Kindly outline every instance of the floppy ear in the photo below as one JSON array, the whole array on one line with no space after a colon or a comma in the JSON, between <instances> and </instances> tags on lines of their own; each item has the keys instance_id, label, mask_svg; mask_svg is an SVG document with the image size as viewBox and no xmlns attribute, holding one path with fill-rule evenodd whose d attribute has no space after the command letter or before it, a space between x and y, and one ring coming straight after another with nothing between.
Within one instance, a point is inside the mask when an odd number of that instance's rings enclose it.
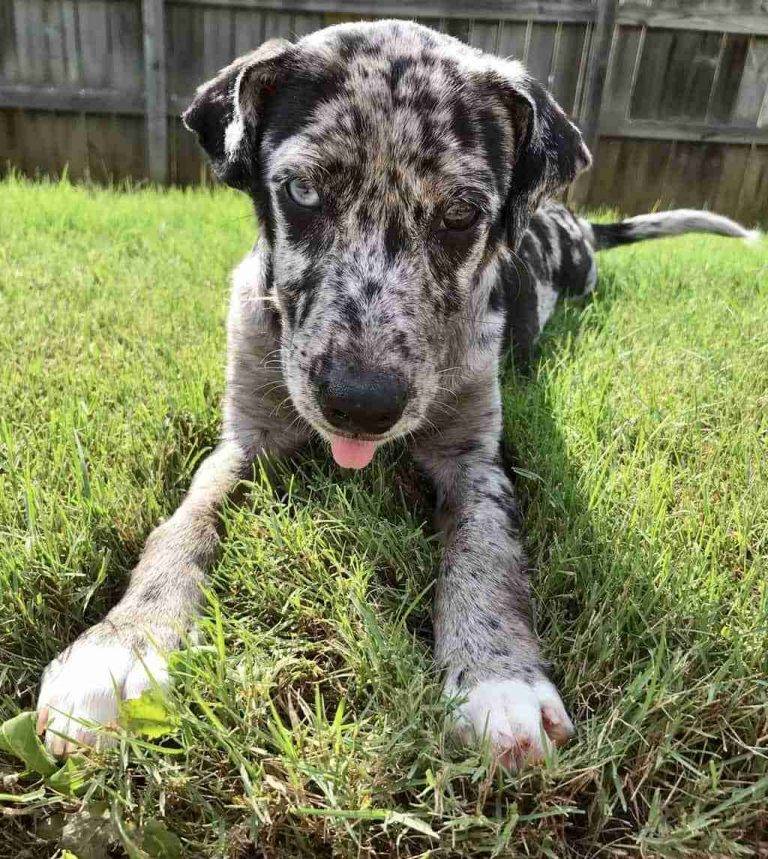
<instances>
[{"instance_id":1,"label":"floppy ear","mask_svg":"<svg viewBox=\"0 0 768 859\"><path fill-rule=\"evenodd\" d=\"M193 101L182 116L185 126L196 134L199 142L209 157L214 171L223 182L242 191L249 188L254 180L259 137L260 121L266 97L273 92L278 75L293 47L287 40L275 39L263 44L256 50L239 58L218 73L216 77L199 87Z\"/></svg>"},{"instance_id":2,"label":"floppy ear","mask_svg":"<svg viewBox=\"0 0 768 859\"><path fill-rule=\"evenodd\" d=\"M517 247L531 215L544 199L567 187L580 173L591 165L591 156L577 127L571 122L551 95L537 82L526 75L509 86L507 100L515 130L515 148L511 181L507 201L507 217L509 241L512 247Z\"/></svg>"}]
</instances>

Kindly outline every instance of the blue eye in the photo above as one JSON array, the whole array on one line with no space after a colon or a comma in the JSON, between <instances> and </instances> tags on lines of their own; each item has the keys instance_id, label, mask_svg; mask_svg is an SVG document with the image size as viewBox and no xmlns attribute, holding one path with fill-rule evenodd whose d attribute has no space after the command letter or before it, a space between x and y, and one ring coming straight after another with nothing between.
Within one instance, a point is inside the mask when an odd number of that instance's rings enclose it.
<instances>
[{"instance_id":1,"label":"blue eye","mask_svg":"<svg viewBox=\"0 0 768 859\"><path fill-rule=\"evenodd\" d=\"M286 188L289 197L298 205L307 208L318 208L320 204L320 198L318 193L314 186L302 179L298 178L294 178L287 183Z\"/></svg>"}]
</instances>

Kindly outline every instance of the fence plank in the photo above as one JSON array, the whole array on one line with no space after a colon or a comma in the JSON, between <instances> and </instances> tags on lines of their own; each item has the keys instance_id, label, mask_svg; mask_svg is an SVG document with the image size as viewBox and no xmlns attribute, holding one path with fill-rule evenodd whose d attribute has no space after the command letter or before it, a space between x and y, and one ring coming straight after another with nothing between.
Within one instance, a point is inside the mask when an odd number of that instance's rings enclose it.
<instances>
[{"instance_id":1,"label":"fence plank","mask_svg":"<svg viewBox=\"0 0 768 859\"><path fill-rule=\"evenodd\" d=\"M580 177L575 184L569 194L569 200L572 205L587 205L595 207L617 205L614 180L624 140L602 136L598 141L597 145L591 148L594 160L592 169Z\"/></svg>"},{"instance_id":2,"label":"fence plank","mask_svg":"<svg viewBox=\"0 0 768 859\"><path fill-rule=\"evenodd\" d=\"M676 148L676 143L669 141L624 140L622 146L614 181L626 186L626 194L621 206L627 213L636 214L653 210L656 207L668 208L673 197L670 191L675 179L670 179L671 165Z\"/></svg>"},{"instance_id":3,"label":"fence plank","mask_svg":"<svg viewBox=\"0 0 768 859\"><path fill-rule=\"evenodd\" d=\"M666 75L673 58L676 35L673 31L647 31L644 40L635 83L630 102L630 118L635 119L658 119L661 101L664 95Z\"/></svg>"},{"instance_id":4,"label":"fence plank","mask_svg":"<svg viewBox=\"0 0 768 859\"><path fill-rule=\"evenodd\" d=\"M200 8L188 8L174 4L167 4L166 13L166 25L167 86L171 96L180 97L187 101L198 85L206 80L204 68L204 10Z\"/></svg>"},{"instance_id":5,"label":"fence plank","mask_svg":"<svg viewBox=\"0 0 768 859\"><path fill-rule=\"evenodd\" d=\"M203 10L203 78L208 79L212 77L221 69L230 63L236 54L233 21L233 10L225 8L213 8Z\"/></svg>"},{"instance_id":6,"label":"fence plank","mask_svg":"<svg viewBox=\"0 0 768 859\"><path fill-rule=\"evenodd\" d=\"M90 115L85 117L88 146L88 167L91 178L99 182L110 182L126 178L141 180L147 177L148 165L144 147L145 137L145 127L140 117L123 116L118 118L101 115Z\"/></svg>"},{"instance_id":7,"label":"fence plank","mask_svg":"<svg viewBox=\"0 0 768 859\"><path fill-rule=\"evenodd\" d=\"M20 136L29 171L36 175L44 176L48 175L57 176L63 167L59 145L57 115L49 112L33 112L24 114L19 125Z\"/></svg>"},{"instance_id":8,"label":"fence plank","mask_svg":"<svg viewBox=\"0 0 768 859\"><path fill-rule=\"evenodd\" d=\"M77 34L77 0L62 0L62 18L63 36L67 73L66 80L67 84L73 84L81 80L82 74Z\"/></svg>"},{"instance_id":9,"label":"fence plank","mask_svg":"<svg viewBox=\"0 0 768 859\"><path fill-rule=\"evenodd\" d=\"M553 24L534 22L531 27L526 64L533 77L546 86L551 85L549 80L554 56L557 25Z\"/></svg>"},{"instance_id":10,"label":"fence plank","mask_svg":"<svg viewBox=\"0 0 768 859\"><path fill-rule=\"evenodd\" d=\"M116 88L139 93L144 89L143 45L141 8L138 2L127 2L121 0L110 5L108 23L111 48L111 80Z\"/></svg>"},{"instance_id":11,"label":"fence plank","mask_svg":"<svg viewBox=\"0 0 768 859\"><path fill-rule=\"evenodd\" d=\"M757 125L763 103L768 91L768 38L752 38L750 42L741 79L732 112L732 121Z\"/></svg>"},{"instance_id":12,"label":"fence plank","mask_svg":"<svg viewBox=\"0 0 768 859\"><path fill-rule=\"evenodd\" d=\"M273 38L290 38L292 30L292 23L290 14L283 12L264 12L264 41Z\"/></svg>"},{"instance_id":13,"label":"fence plank","mask_svg":"<svg viewBox=\"0 0 768 859\"><path fill-rule=\"evenodd\" d=\"M24 3L19 0L15 0L14 7L14 13L15 39L17 48L18 70L20 80L31 83L48 83L46 53L47 47L45 37L43 10L40 0L28 0Z\"/></svg>"},{"instance_id":14,"label":"fence plank","mask_svg":"<svg viewBox=\"0 0 768 859\"><path fill-rule=\"evenodd\" d=\"M737 216L741 197L741 192L749 160L751 147L748 145L738 146L733 145L724 147L723 158L716 191L713 197L711 206L714 211L727 213Z\"/></svg>"},{"instance_id":15,"label":"fence plank","mask_svg":"<svg viewBox=\"0 0 768 859\"><path fill-rule=\"evenodd\" d=\"M0 110L0 176L4 176L10 167L21 168L21 154L17 145L16 122L20 111Z\"/></svg>"},{"instance_id":16,"label":"fence plank","mask_svg":"<svg viewBox=\"0 0 768 859\"><path fill-rule=\"evenodd\" d=\"M6 119L5 123L9 138L6 145L10 145L10 152L16 151L15 163L30 175L60 176L66 167L74 179L86 178L88 174L88 151L81 118L49 112L25 111L4 112ZM0 146L0 152L9 152L4 147Z\"/></svg>"},{"instance_id":17,"label":"fence plank","mask_svg":"<svg viewBox=\"0 0 768 859\"><path fill-rule=\"evenodd\" d=\"M675 140L708 143L725 143L764 142L768 141L768 128L756 128L748 126L724 123L699 123L682 120L616 120L606 116L601 123L601 133L607 136L664 140Z\"/></svg>"},{"instance_id":18,"label":"fence plank","mask_svg":"<svg viewBox=\"0 0 768 859\"><path fill-rule=\"evenodd\" d=\"M753 224L761 218L765 220L767 216L766 209L766 200L768 200L768 146L752 146L744 177L738 214L747 224Z\"/></svg>"},{"instance_id":19,"label":"fence plank","mask_svg":"<svg viewBox=\"0 0 768 859\"><path fill-rule=\"evenodd\" d=\"M633 2L623 0L618 19L620 23L640 25L656 28L755 34L768 34L768 16L755 4L753 13L735 12L728 4L704 2L691 5L679 1L674 7L668 8L647 5L640 0Z\"/></svg>"},{"instance_id":20,"label":"fence plank","mask_svg":"<svg viewBox=\"0 0 768 859\"><path fill-rule=\"evenodd\" d=\"M84 86L93 88L110 86L113 82L111 71L110 43L108 19L108 5L102 0L82 0L78 4L78 37L81 73L82 72L81 82Z\"/></svg>"},{"instance_id":21,"label":"fence plank","mask_svg":"<svg viewBox=\"0 0 768 859\"><path fill-rule=\"evenodd\" d=\"M712 200L716 198L718 178L722 168L723 148L721 144L708 144L704 146L686 142L678 142L675 147L675 152L671 161L665 184L676 205L694 208L710 208Z\"/></svg>"},{"instance_id":22,"label":"fence plank","mask_svg":"<svg viewBox=\"0 0 768 859\"><path fill-rule=\"evenodd\" d=\"M525 21L532 18L543 21L557 22L561 21L584 22L594 19L594 0L518 0L514 3L504 0L465 0L458 2L451 0L399 0L320 0L169 0L172 2L195 6L225 6L231 8L247 8L290 12L294 14L307 14L340 15L349 21L363 15L380 18L395 17L404 19L427 18Z\"/></svg>"},{"instance_id":23,"label":"fence plank","mask_svg":"<svg viewBox=\"0 0 768 859\"><path fill-rule=\"evenodd\" d=\"M472 46L489 53L496 53L498 49L499 30L500 26L499 22L491 22L477 21L473 20L470 27L469 42Z\"/></svg>"},{"instance_id":24,"label":"fence plank","mask_svg":"<svg viewBox=\"0 0 768 859\"><path fill-rule=\"evenodd\" d=\"M722 49L717 79L714 85L708 112L710 118L717 122L729 122L742 76L749 46L749 37L741 34L727 34Z\"/></svg>"},{"instance_id":25,"label":"fence plank","mask_svg":"<svg viewBox=\"0 0 768 859\"><path fill-rule=\"evenodd\" d=\"M723 39L721 34L713 33L699 34L700 38L697 51L694 57L691 69L687 78L688 104L683 106L683 115L701 121L706 121L709 109L710 99L718 75L719 65L721 59Z\"/></svg>"},{"instance_id":26,"label":"fence plank","mask_svg":"<svg viewBox=\"0 0 768 859\"><path fill-rule=\"evenodd\" d=\"M248 10L234 10L234 31L235 39L234 56L241 56L256 48L265 40L264 31L264 13Z\"/></svg>"},{"instance_id":27,"label":"fence plank","mask_svg":"<svg viewBox=\"0 0 768 859\"><path fill-rule=\"evenodd\" d=\"M0 7L0 79L7 81L16 81L20 77L18 68L17 51L18 42L16 38L15 11L14 3L2 3Z\"/></svg>"},{"instance_id":28,"label":"fence plank","mask_svg":"<svg viewBox=\"0 0 768 859\"><path fill-rule=\"evenodd\" d=\"M512 3L507 0L482 0L455 2L451 0L369 0L362 2L355 0L173 0L191 5L286 10L294 12L407 18L462 18L522 21L531 19L554 22L585 22L594 20L595 3L590 0L571 0L565 3L554 0L522 0ZM618 23L661 28L768 35L768 18L758 0L751 0L746 9L736 10L726 2L677 2L672 6L650 5L642 0L623 0L617 16Z\"/></svg>"},{"instance_id":29,"label":"fence plank","mask_svg":"<svg viewBox=\"0 0 768 859\"><path fill-rule=\"evenodd\" d=\"M93 89L68 86L32 86L21 84L0 85L0 108L9 108L71 112L113 113L130 115L144 113L145 107L143 94L133 94L106 88Z\"/></svg>"},{"instance_id":30,"label":"fence plank","mask_svg":"<svg viewBox=\"0 0 768 859\"><path fill-rule=\"evenodd\" d=\"M175 184L181 185L208 184L213 182L209 167L203 158L195 137L183 126L179 118L174 117L169 120L169 180Z\"/></svg>"},{"instance_id":31,"label":"fence plank","mask_svg":"<svg viewBox=\"0 0 768 859\"><path fill-rule=\"evenodd\" d=\"M629 117L631 98L636 79L636 71L642 51L644 40L644 28L634 26L630 27L622 25L615 30L609 69L603 95L603 116L622 120Z\"/></svg>"},{"instance_id":32,"label":"fence plank","mask_svg":"<svg viewBox=\"0 0 768 859\"><path fill-rule=\"evenodd\" d=\"M570 115L576 115L578 108L577 102L578 71L580 67L587 31L586 25L574 24L564 24L561 28L554 65L550 73L550 88L556 100Z\"/></svg>"},{"instance_id":33,"label":"fence plank","mask_svg":"<svg viewBox=\"0 0 768 859\"><path fill-rule=\"evenodd\" d=\"M444 32L458 39L463 42L468 43L470 30L471 21L469 18L465 19L447 18L445 24Z\"/></svg>"},{"instance_id":34,"label":"fence plank","mask_svg":"<svg viewBox=\"0 0 768 859\"><path fill-rule=\"evenodd\" d=\"M501 56L518 59L524 62L526 57L526 50L529 27L527 23L518 23L507 21L503 21L500 26L499 41L499 47L498 51Z\"/></svg>"},{"instance_id":35,"label":"fence plank","mask_svg":"<svg viewBox=\"0 0 768 859\"><path fill-rule=\"evenodd\" d=\"M82 114L71 118L65 114L47 114L54 118L54 123L49 130L54 134L56 143L51 152L51 161L56 165L53 170L53 175L59 175L66 168L69 176L75 180L89 178L87 138L85 131L85 118Z\"/></svg>"},{"instance_id":36,"label":"fence plank","mask_svg":"<svg viewBox=\"0 0 768 859\"><path fill-rule=\"evenodd\" d=\"M663 75L658 68L655 74L663 80L663 88L658 107L657 116L661 118L675 118L684 117L701 120L705 120L710 93L715 76L720 49L721 38L716 34L678 31L673 34L672 47Z\"/></svg>"},{"instance_id":37,"label":"fence plank","mask_svg":"<svg viewBox=\"0 0 768 859\"><path fill-rule=\"evenodd\" d=\"M589 61L584 100L584 107L581 115L583 135L588 148L594 149L597 142L601 110L602 110L604 85L608 68L608 63L618 5L618 0L598 0L598 10Z\"/></svg>"},{"instance_id":38,"label":"fence plank","mask_svg":"<svg viewBox=\"0 0 768 859\"><path fill-rule=\"evenodd\" d=\"M291 29L291 37L300 38L323 27L323 16L319 14L298 14L293 17Z\"/></svg>"},{"instance_id":39,"label":"fence plank","mask_svg":"<svg viewBox=\"0 0 768 859\"><path fill-rule=\"evenodd\" d=\"M54 2L48 2L43 9L44 17L44 33L46 44L46 51L48 68L47 79L53 84L65 83L67 79L63 12L60 0L54 0Z\"/></svg>"},{"instance_id":40,"label":"fence plank","mask_svg":"<svg viewBox=\"0 0 768 859\"><path fill-rule=\"evenodd\" d=\"M146 148L149 177L157 183L166 183L168 174L166 61L165 40L164 0L142 0L144 47L144 63L146 122Z\"/></svg>"}]
</instances>

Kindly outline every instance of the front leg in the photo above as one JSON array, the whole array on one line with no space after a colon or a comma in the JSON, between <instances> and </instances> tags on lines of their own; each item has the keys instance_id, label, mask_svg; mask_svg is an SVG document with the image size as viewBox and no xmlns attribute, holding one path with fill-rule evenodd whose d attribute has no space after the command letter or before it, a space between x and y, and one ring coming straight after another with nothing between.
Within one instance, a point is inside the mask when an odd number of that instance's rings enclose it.
<instances>
[{"instance_id":1,"label":"front leg","mask_svg":"<svg viewBox=\"0 0 768 859\"><path fill-rule=\"evenodd\" d=\"M88 630L47 667L43 675L38 703L38 729L45 732L46 745L56 754L69 753L79 744L103 743L106 738L91 726L117 722L120 700L137 697L154 683L164 684L167 680L166 657L193 623L199 608L206 571L214 559L219 543L219 512L224 501L241 480L252 475L255 460L289 455L304 443L307 431L294 422L295 413L282 404L288 399L280 371L272 358L278 345L278 334L258 294L263 259L256 255L247 258L238 271L229 322L229 366L222 441L211 455L202 463L182 504L173 515L150 535L139 563L133 571L125 595L103 620Z\"/></svg>"},{"instance_id":2,"label":"front leg","mask_svg":"<svg viewBox=\"0 0 768 859\"><path fill-rule=\"evenodd\" d=\"M445 674L445 694L462 698L456 712L456 729L463 739L487 735L495 752L508 767L543 758L548 740L562 744L573 734L573 726L554 685L549 681L532 624L528 570L520 538L520 517L514 491L499 456L500 419L497 399L483 394L471 399L471 418L462 423L460 419L446 431L421 443L414 453L435 483L437 492L437 519L444 545L434 612L435 657Z\"/></svg>"},{"instance_id":3,"label":"front leg","mask_svg":"<svg viewBox=\"0 0 768 859\"><path fill-rule=\"evenodd\" d=\"M90 745L107 741L91 725L108 725L117 723L120 699L136 698L154 683L164 685L167 681L166 657L190 626L198 610L206 570L218 546L217 512L226 496L249 471L254 452L231 440L225 440L202 464L183 503L172 517L158 527L150 536L124 596L102 621L89 629L48 666L42 679L38 705L38 730L45 733L46 746L55 754L67 754L81 744Z\"/></svg>"}]
</instances>

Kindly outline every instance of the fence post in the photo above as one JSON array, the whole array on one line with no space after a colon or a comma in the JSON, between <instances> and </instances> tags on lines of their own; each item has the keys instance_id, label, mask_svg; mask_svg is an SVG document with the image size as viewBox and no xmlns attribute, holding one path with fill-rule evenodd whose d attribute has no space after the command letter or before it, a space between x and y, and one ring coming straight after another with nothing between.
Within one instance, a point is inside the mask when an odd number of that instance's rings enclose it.
<instances>
[{"instance_id":1,"label":"fence post","mask_svg":"<svg viewBox=\"0 0 768 859\"><path fill-rule=\"evenodd\" d=\"M591 152L595 153L599 132L599 126L605 80L607 71L618 4L618 0L597 0L597 13L590 54L581 119L581 128L584 139Z\"/></svg>"},{"instance_id":2,"label":"fence post","mask_svg":"<svg viewBox=\"0 0 768 859\"><path fill-rule=\"evenodd\" d=\"M164 0L142 0L142 8L145 90L145 126L147 159L150 179L160 184L165 184L168 179L168 130L165 41Z\"/></svg>"}]
</instances>

